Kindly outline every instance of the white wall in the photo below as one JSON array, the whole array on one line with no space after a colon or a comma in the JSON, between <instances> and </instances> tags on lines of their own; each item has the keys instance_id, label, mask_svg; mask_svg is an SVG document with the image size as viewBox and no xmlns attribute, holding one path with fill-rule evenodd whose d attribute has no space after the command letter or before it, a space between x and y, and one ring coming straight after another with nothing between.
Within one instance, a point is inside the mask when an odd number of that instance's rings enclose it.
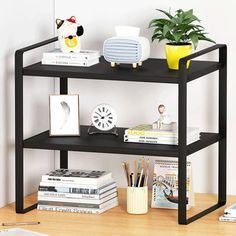
<instances>
[{"instance_id":1,"label":"white wall","mask_svg":"<svg viewBox=\"0 0 236 236\"><path fill-rule=\"evenodd\" d=\"M36 1L24 0L18 1L8 0L1 4L0 13L1 17L0 26L1 31L0 56L0 98L1 102L0 111L0 184L0 207L15 200L15 194L14 152L15 128L14 105L14 54L16 49L44 40L53 36L54 1L52 0L46 1L34 0ZM24 111L25 137L29 136L46 129L48 126L48 115L40 115L48 113L48 93L51 93L54 89L53 81L45 78L26 78L24 81L24 90L25 94L24 99ZM54 167L53 151L39 151L27 150L25 153L25 195L37 190L37 188L41 174ZM26 56L26 63L35 62L42 57L37 53L28 53Z\"/></svg>"},{"instance_id":2,"label":"white wall","mask_svg":"<svg viewBox=\"0 0 236 236\"><path fill-rule=\"evenodd\" d=\"M103 41L107 38L114 35L114 25L132 25L141 27L141 33L150 39L152 32L147 27L151 19L161 16L154 10L157 8L168 10L170 6L173 10L180 8L188 9L193 8L196 14L202 20L202 24L210 34L209 36L218 42L228 44L229 53L228 74L228 151L228 193L232 194L236 194L236 187L234 183L234 167L236 164L233 151L234 141L234 136L236 129L234 122L236 115L234 108L235 98L234 90L236 83L233 77L235 62L234 63L233 53L236 49L235 42L236 33L234 29L234 8L233 1L221 2L214 1L214 10L211 3L202 0L198 1L172 1L168 0L164 1L148 0L144 1L128 0L120 0L116 2L107 0L95 1L89 0L81 2L82 1L71 0L69 4L61 0L55 0L55 18L69 18L72 14L76 16L79 23L83 25L85 29L85 33L82 40L82 48L87 49L102 49ZM174 85L150 84L113 81L109 82L86 80L72 80L70 82L70 93L80 93L80 111L82 124L90 124L90 114L93 107L100 103L105 102L111 104L116 110L118 114L118 126L133 126L140 123L151 123L157 117L156 108L158 103L163 102L167 107L174 120L177 119L177 87ZM189 84L188 97L188 124L191 126L197 126L201 127L202 131L217 131L218 103L217 88L218 90L217 72ZM197 192L217 192L217 144L190 156L194 166L195 188ZM70 167L77 168L106 169L112 171L115 178L120 186L125 186L125 179L122 172L121 163L122 160L132 160L138 156L85 153L72 153L70 155ZM163 44L152 43L151 57L164 57ZM198 50L205 47L213 45L202 41L199 45ZM217 58L216 52L204 58L210 60ZM150 159L155 161L155 156Z\"/></svg>"}]
</instances>

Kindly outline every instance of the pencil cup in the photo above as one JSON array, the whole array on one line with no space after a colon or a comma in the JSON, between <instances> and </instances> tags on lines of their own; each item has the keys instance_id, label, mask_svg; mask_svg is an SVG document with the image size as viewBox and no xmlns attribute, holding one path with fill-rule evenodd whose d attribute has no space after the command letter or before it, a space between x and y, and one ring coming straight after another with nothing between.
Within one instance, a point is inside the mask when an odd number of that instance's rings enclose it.
<instances>
[{"instance_id":1,"label":"pencil cup","mask_svg":"<svg viewBox=\"0 0 236 236\"><path fill-rule=\"evenodd\" d=\"M148 212L148 187L146 186L142 187L127 187L127 212L131 214L144 214Z\"/></svg>"}]
</instances>

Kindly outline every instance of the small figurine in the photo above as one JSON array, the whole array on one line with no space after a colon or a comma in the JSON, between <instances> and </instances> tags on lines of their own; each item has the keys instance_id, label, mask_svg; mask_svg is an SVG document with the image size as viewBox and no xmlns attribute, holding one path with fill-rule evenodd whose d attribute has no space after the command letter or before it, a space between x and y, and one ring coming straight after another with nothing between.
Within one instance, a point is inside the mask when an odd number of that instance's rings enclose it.
<instances>
[{"instance_id":1,"label":"small figurine","mask_svg":"<svg viewBox=\"0 0 236 236\"><path fill-rule=\"evenodd\" d=\"M58 37L60 45L61 51L66 53L73 52L77 53L80 52L81 47L81 43L79 39L79 36L83 35L84 31L83 26L78 24L77 24L75 16L71 16L70 18L65 20L57 19L56 18L56 22L58 33Z\"/></svg>"},{"instance_id":2,"label":"small figurine","mask_svg":"<svg viewBox=\"0 0 236 236\"><path fill-rule=\"evenodd\" d=\"M153 124L153 129L168 130L174 129L173 128L173 124L176 124L173 122L171 122L171 120L170 116L166 113L165 108L166 107L162 104L161 103L158 107L159 117Z\"/></svg>"}]
</instances>

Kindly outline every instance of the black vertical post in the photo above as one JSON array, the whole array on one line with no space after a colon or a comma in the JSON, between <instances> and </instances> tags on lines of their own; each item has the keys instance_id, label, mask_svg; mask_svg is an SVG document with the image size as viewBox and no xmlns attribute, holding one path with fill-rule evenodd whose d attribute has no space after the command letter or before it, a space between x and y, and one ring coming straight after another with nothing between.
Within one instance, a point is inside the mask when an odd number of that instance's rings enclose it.
<instances>
[{"instance_id":1,"label":"black vertical post","mask_svg":"<svg viewBox=\"0 0 236 236\"><path fill-rule=\"evenodd\" d=\"M60 153L60 168L67 169L68 169L68 151L61 150ZM60 94L68 94L68 78L60 78Z\"/></svg>"},{"instance_id":2,"label":"black vertical post","mask_svg":"<svg viewBox=\"0 0 236 236\"><path fill-rule=\"evenodd\" d=\"M24 170L23 147L23 52L19 50L15 52L15 189L16 209L16 213L24 213Z\"/></svg>"},{"instance_id":3,"label":"black vertical post","mask_svg":"<svg viewBox=\"0 0 236 236\"><path fill-rule=\"evenodd\" d=\"M218 192L218 203L223 206L226 202L226 168L227 164L226 153L226 143L227 125L226 127L227 119L227 48L225 44L225 46L220 48L219 51L219 60L221 67L219 71L219 131L220 137L218 155L219 161L218 159L219 163L218 169L219 167Z\"/></svg>"},{"instance_id":4,"label":"black vertical post","mask_svg":"<svg viewBox=\"0 0 236 236\"><path fill-rule=\"evenodd\" d=\"M187 163L186 165L187 159L186 135L187 117L187 82L186 61L184 60L180 60L179 63L179 71L178 96L179 100L178 101L178 220L179 224L185 224L187 223L186 208L186 204L187 200L186 195L186 178L187 176L186 171Z\"/></svg>"}]
</instances>

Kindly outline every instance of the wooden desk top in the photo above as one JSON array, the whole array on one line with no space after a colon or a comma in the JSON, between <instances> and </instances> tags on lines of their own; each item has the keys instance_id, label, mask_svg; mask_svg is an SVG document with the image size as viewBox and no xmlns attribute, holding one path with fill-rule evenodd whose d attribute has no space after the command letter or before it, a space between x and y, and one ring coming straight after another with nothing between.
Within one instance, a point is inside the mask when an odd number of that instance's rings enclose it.
<instances>
[{"instance_id":1,"label":"wooden desk top","mask_svg":"<svg viewBox=\"0 0 236 236\"><path fill-rule=\"evenodd\" d=\"M148 214L144 215L131 215L126 213L126 191L123 189L119 189L119 199L120 205L102 214L98 215L71 213L40 211L34 210L25 214L15 214L14 204L7 205L6 207L0 209L0 222L38 221L42 224L30 226L21 226L22 228L47 234L54 236L72 236L76 235L87 236L116 236L120 235L131 236L145 236L149 235L168 236L170 235L175 236L206 236L210 235L219 236L217 235L231 236L236 235L236 223L220 222L218 221L218 217L223 214L224 207L223 207L208 215L186 226L177 224L177 210L157 209L153 209L149 208ZM188 212L189 216L216 203L216 195L200 194L196 194L196 207ZM35 203L36 195L32 195L26 198L26 205ZM226 207L236 202L236 197L228 197L228 201ZM0 226L0 229L8 228ZM152 197L150 193L148 197Z\"/></svg>"}]
</instances>

